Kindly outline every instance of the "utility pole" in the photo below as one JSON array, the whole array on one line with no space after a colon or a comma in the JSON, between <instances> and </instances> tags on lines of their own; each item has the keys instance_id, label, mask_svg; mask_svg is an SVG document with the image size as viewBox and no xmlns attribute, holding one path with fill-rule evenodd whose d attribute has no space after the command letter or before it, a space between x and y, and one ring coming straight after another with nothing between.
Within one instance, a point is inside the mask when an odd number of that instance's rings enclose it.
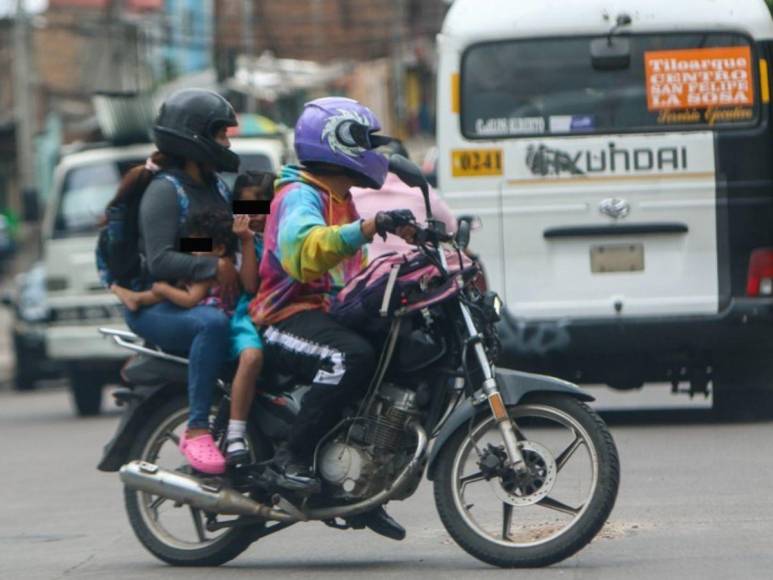
<instances>
[{"instance_id":1,"label":"utility pole","mask_svg":"<svg viewBox=\"0 0 773 580\"><path fill-rule=\"evenodd\" d=\"M404 70L402 61L404 53L404 46L405 0L397 0L393 3L392 38L392 42L393 88L394 92L396 135L404 139L405 113L404 82Z\"/></svg>"},{"instance_id":2,"label":"utility pole","mask_svg":"<svg viewBox=\"0 0 773 580\"><path fill-rule=\"evenodd\" d=\"M14 45L13 71L14 75L14 102L17 170L18 180L17 197L9 200L10 206L17 211L22 210L21 192L34 188L35 182L33 167L34 103L34 96L30 81L31 73L30 44L28 38L29 25L23 0L17 0L13 35Z\"/></svg>"},{"instance_id":3,"label":"utility pole","mask_svg":"<svg viewBox=\"0 0 773 580\"><path fill-rule=\"evenodd\" d=\"M109 81L110 85L106 90L121 92L124 88L124 71L123 60L125 56L125 37L124 39L125 31L123 27L121 4L121 0L108 0L106 7L105 17L106 23L105 30L107 47L106 54L108 62L108 69L106 77Z\"/></svg>"},{"instance_id":4,"label":"utility pole","mask_svg":"<svg viewBox=\"0 0 773 580\"><path fill-rule=\"evenodd\" d=\"M254 11L253 0L243 0L243 10L242 35L243 39L242 46L246 60L249 81L248 86L248 93L245 100L246 101L245 112L251 114L256 112L255 99L253 92L255 49L255 34Z\"/></svg>"}]
</instances>

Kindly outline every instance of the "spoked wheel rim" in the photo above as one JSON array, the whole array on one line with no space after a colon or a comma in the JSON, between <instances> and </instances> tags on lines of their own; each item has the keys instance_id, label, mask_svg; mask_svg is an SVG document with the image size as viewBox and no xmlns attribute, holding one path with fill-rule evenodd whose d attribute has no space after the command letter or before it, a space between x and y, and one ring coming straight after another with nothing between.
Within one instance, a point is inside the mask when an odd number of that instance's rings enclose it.
<instances>
[{"instance_id":1,"label":"spoked wheel rim","mask_svg":"<svg viewBox=\"0 0 773 580\"><path fill-rule=\"evenodd\" d=\"M550 542L567 533L581 521L598 486L598 452L587 430L574 418L560 409L543 405L524 405L510 409L510 414L517 423L519 445L530 470L530 475L516 476L512 470L492 469L492 465L502 465L496 459L505 453L494 417L490 417L474 427L454 456L452 487L453 500L458 511L471 530L486 541L510 548L531 548Z\"/></svg>"},{"instance_id":2,"label":"spoked wheel rim","mask_svg":"<svg viewBox=\"0 0 773 580\"><path fill-rule=\"evenodd\" d=\"M206 528L206 519L207 515L204 511L188 505L180 505L171 500L144 492L136 491L139 512L145 525L159 541L172 548L185 551L195 551L225 540L236 528L226 528L211 533ZM185 429L188 416L188 408L182 408L163 421L152 433L142 451L141 460L157 464L166 469L191 473L186 461L179 449L180 437ZM222 516L218 516L218 522L223 521Z\"/></svg>"}]
</instances>

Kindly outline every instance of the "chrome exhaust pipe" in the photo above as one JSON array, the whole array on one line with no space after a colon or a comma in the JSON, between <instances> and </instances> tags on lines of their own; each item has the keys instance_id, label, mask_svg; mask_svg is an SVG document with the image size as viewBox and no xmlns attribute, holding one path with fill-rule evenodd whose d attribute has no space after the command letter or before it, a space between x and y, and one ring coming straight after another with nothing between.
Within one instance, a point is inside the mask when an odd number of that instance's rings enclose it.
<instances>
[{"instance_id":1,"label":"chrome exhaust pipe","mask_svg":"<svg viewBox=\"0 0 773 580\"><path fill-rule=\"evenodd\" d=\"M128 488L160 496L210 512L226 515L256 516L268 520L291 522L314 520L323 520L360 514L383 504L398 492L416 469L420 469L428 446L428 436L420 425L413 422L410 426L417 437L417 445L412 459L403 469L390 487L367 499L349 505L302 510L291 505L293 513L270 507L255 501L231 489L222 487L217 480L209 481L189 475L164 469L154 464L137 460L124 465L120 470L120 478Z\"/></svg>"},{"instance_id":2,"label":"chrome exhaust pipe","mask_svg":"<svg viewBox=\"0 0 773 580\"><path fill-rule=\"evenodd\" d=\"M131 489L163 497L210 512L226 515L256 516L267 520L288 521L299 521L297 517L255 501L231 489L222 486L216 480L208 481L189 475L164 469L154 464L138 460L134 460L120 468L120 478L125 485Z\"/></svg>"}]
</instances>

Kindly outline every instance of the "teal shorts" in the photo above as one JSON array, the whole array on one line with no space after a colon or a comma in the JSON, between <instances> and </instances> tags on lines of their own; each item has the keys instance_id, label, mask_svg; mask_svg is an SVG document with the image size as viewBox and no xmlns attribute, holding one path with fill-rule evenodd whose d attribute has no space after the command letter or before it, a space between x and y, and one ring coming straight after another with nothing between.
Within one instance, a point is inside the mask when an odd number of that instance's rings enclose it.
<instances>
[{"instance_id":1,"label":"teal shorts","mask_svg":"<svg viewBox=\"0 0 773 580\"><path fill-rule=\"evenodd\" d=\"M248 307L251 297L246 294L242 294L239 300L233 315L230 320L231 352L231 357L234 359L238 358L243 350L250 348L261 349L262 351L263 346L260 334L249 316Z\"/></svg>"}]
</instances>

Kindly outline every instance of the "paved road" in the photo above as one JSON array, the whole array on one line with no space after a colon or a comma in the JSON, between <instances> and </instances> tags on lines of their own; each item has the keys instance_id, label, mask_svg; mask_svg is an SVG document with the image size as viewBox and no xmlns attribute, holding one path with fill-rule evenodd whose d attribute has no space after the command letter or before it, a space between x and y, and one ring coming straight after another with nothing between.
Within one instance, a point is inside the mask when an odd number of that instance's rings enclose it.
<instances>
[{"instance_id":1,"label":"paved road","mask_svg":"<svg viewBox=\"0 0 773 580\"><path fill-rule=\"evenodd\" d=\"M48 579L65 578L161 579L248 578L281 574L283 578L408 578L458 578L621 579L678 578L707 580L732 578L769 579L773 568L773 423L711 425L702 411L677 411L662 420L663 414L615 414L610 417L622 460L623 478L618 504L603 535L577 556L561 564L544 570L506 571L493 569L469 557L450 540L436 515L429 485L423 485L416 496L405 502L390 505L390 511L410 530L407 540L397 544L366 531L335 531L318 524L301 525L263 540L221 570L171 568L155 560L135 540L123 511L118 477L94 470L101 449L118 420L114 408L102 417L86 420L73 418L66 390L50 389L23 394L0 390L0 449L3 470L0 515L0 578Z\"/></svg>"}]
</instances>

